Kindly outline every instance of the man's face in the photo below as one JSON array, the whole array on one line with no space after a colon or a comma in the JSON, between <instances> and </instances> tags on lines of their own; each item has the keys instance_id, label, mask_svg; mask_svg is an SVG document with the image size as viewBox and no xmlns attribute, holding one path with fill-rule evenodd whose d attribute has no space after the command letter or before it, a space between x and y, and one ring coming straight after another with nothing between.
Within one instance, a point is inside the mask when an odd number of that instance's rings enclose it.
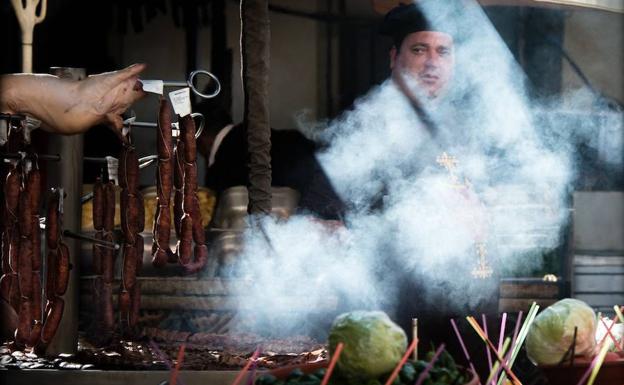
<instances>
[{"instance_id":1,"label":"man's face","mask_svg":"<svg viewBox=\"0 0 624 385\"><path fill-rule=\"evenodd\" d=\"M392 74L395 78L400 75L411 75L423 92L430 97L436 97L445 89L453 74L454 60L453 40L451 36L443 32L427 31L421 31L409 34L404 39L399 50L393 48L390 53Z\"/></svg>"}]
</instances>

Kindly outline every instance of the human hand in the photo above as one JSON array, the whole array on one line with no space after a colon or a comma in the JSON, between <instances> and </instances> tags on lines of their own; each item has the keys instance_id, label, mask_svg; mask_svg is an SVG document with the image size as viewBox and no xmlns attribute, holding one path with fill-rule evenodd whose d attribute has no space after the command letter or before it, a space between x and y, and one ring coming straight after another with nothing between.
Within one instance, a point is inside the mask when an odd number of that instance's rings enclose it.
<instances>
[{"instance_id":1,"label":"human hand","mask_svg":"<svg viewBox=\"0 0 624 385\"><path fill-rule=\"evenodd\" d=\"M123 125L122 114L137 100L146 95L137 77L145 68L145 64L135 64L122 70L94 75L78 83L77 98L79 102L74 108L71 124L75 125L77 130L85 130L96 124L106 124L120 136Z\"/></svg>"}]
</instances>

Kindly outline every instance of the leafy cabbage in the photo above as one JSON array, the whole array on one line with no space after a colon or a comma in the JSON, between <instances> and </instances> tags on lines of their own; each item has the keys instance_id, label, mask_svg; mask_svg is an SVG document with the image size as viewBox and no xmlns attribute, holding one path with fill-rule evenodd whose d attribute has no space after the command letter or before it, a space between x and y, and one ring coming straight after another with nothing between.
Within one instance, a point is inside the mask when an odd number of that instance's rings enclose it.
<instances>
[{"instance_id":1,"label":"leafy cabbage","mask_svg":"<svg viewBox=\"0 0 624 385\"><path fill-rule=\"evenodd\" d=\"M344 342L344 347L337 364L337 369L347 377L364 379L373 378L390 371L397 365L406 349L407 345L406 333L383 312L379 311L355 311L339 315L334 321L329 334L329 342L330 354L333 354L339 342Z\"/></svg>"},{"instance_id":2,"label":"leafy cabbage","mask_svg":"<svg viewBox=\"0 0 624 385\"><path fill-rule=\"evenodd\" d=\"M543 310L535 319L530 328L526 340L526 350L529 358L535 365L551 365L558 364L570 348L574 338L574 330L577 326L575 350L575 355L591 355L595 347L596 316L592 308L582 301L575 299L568 298L559 301Z\"/></svg>"}]
</instances>

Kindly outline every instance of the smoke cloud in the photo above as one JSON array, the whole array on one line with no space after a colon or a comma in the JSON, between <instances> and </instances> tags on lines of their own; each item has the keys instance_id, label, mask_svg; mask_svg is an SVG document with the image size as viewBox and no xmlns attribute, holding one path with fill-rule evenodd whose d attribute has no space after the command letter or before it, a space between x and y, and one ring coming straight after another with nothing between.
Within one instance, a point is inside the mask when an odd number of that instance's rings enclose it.
<instances>
[{"instance_id":1,"label":"smoke cloud","mask_svg":"<svg viewBox=\"0 0 624 385\"><path fill-rule=\"evenodd\" d=\"M355 102L355 106L316 135L329 146L318 158L339 194L349 206L345 228L335 233L307 217L295 217L284 223L266 219L263 226L270 243L261 232L248 230L238 275L254 280L256 291L239 293L239 307L289 322L274 325L281 329L303 332L312 319L324 309L381 308L391 313L399 304L399 281L410 280L418 281L425 290L412 294L428 304L443 299L451 310L470 312L482 301L495 295L500 272L541 265L541 254L557 246L569 217L569 198L575 173L576 145L585 140L609 164L622 166L622 112L605 112L599 120L559 112L576 111L584 94L546 103L529 101L523 72L476 2L421 2L429 18L454 34L456 67L451 88L441 97L421 105L433 124L428 126L391 79L386 81ZM479 269L479 247L493 273L491 278L477 278L472 274ZM445 155L456 163L443 165ZM604 106L593 106L594 110L605 111ZM403 75L411 88L408 73Z\"/></svg>"}]
</instances>

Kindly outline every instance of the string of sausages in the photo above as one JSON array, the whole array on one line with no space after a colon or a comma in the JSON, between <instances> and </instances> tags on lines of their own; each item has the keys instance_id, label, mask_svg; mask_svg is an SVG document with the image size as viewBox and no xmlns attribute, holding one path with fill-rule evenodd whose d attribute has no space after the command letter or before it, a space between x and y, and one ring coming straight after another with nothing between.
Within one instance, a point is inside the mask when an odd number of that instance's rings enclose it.
<instances>
[{"instance_id":1,"label":"string of sausages","mask_svg":"<svg viewBox=\"0 0 624 385\"><path fill-rule=\"evenodd\" d=\"M49 199L47 211L46 226L47 264L46 287L46 299L45 316L39 344L39 350L44 350L55 334L62 318L65 303L62 298L68 287L70 271L70 257L68 245L63 241L62 234L62 225L63 221L62 206L62 189L52 189L52 193Z\"/></svg>"},{"instance_id":2,"label":"string of sausages","mask_svg":"<svg viewBox=\"0 0 624 385\"><path fill-rule=\"evenodd\" d=\"M19 310L20 296L18 284L18 256L19 248L18 217L17 217L22 176L21 175L21 168L16 163L7 174L4 185L3 227L2 238L2 268L3 274L0 280L0 291L3 297L14 309L17 313Z\"/></svg>"},{"instance_id":3,"label":"string of sausages","mask_svg":"<svg viewBox=\"0 0 624 385\"><path fill-rule=\"evenodd\" d=\"M119 295L120 324L122 331L130 333L132 328L136 325L138 319L140 303L140 286L136 278L142 267L142 260L144 243L143 238L139 233L144 230L144 209L143 198L138 188L139 167L138 158L134 146L128 142L123 145L119 160L118 172L120 185L122 189L120 197L121 223L121 228L123 236L123 256L121 284Z\"/></svg>"},{"instance_id":4,"label":"string of sausages","mask_svg":"<svg viewBox=\"0 0 624 385\"><path fill-rule=\"evenodd\" d=\"M94 339L100 344L107 344L112 336L114 328L114 321L112 291L112 287L114 275L114 263L116 255L115 250L109 247L104 247L94 242L93 247L93 268L95 277L93 294L94 312L94 320L93 331ZM94 184L93 197L93 223L95 231L95 239L113 242L114 219L115 213L115 186L112 180L104 184L99 176Z\"/></svg>"},{"instance_id":5,"label":"string of sausages","mask_svg":"<svg viewBox=\"0 0 624 385\"><path fill-rule=\"evenodd\" d=\"M171 119L170 105L166 98L161 98L158 118L157 123L157 147L158 159L156 179L157 187L157 203L153 226L152 264L156 267L163 267L170 261L175 262L175 257L169 247L170 242L171 224L171 210L170 205L173 182L174 155L173 150Z\"/></svg>"},{"instance_id":6,"label":"string of sausages","mask_svg":"<svg viewBox=\"0 0 624 385\"><path fill-rule=\"evenodd\" d=\"M201 271L206 265L208 252L205 242L205 238L198 196L197 169L197 153L195 137L196 129L193 118L188 115L179 118L180 132L177 143L176 160L176 167L182 169L177 172L183 171L182 196L182 212L178 234L178 242L176 246L176 253L181 264L189 274Z\"/></svg>"},{"instance_id":7,"label":"string of sausages","mask_svg":"<svg viewBox=\"0 0 624 385\"><path fill-rule=\"evenodd\" d=\"M198 188L197 177L197 154L195 137L196 129L193 118L189 115L179 118L179 124L180 132L174 149L172 143L171 115L169 103L163 97L160 102L157 143L158 151L157 190L157 205L153 228L154 240L152 251L152 262L155 267L162 267L168 262L172 263L179 262L183 267L186 273L191 274L201 271L206 265L208 254L197 192ZM177 238L175 253L169 249L171 218L171 209L170 205L172 188L173 188L173 217L174 227Z\"/></svg>"}]
</instances>

